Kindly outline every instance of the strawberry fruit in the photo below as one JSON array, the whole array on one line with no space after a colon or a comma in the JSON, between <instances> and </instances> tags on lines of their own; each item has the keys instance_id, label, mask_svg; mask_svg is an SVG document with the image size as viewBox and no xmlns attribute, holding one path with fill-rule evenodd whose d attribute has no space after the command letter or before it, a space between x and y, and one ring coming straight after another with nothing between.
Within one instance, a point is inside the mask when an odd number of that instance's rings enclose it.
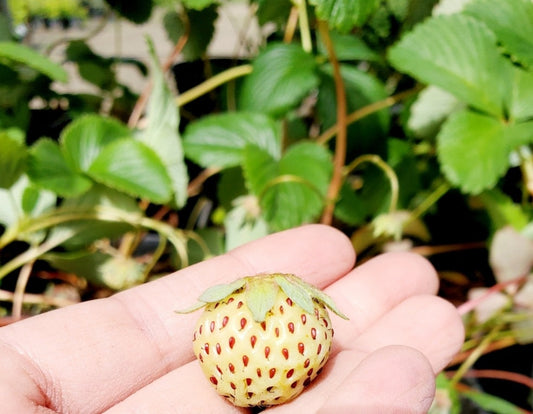
<instances>
[{"instance_id":1,"label":"strawberry fruit","mask_svg":"<svg viewBox=\"0 0 533 414\"><path fill-rule=\"evenodd\" d=\"M202 294L197 305L180 313L188 312L205 307L193 334L193 350L206 377L219 393L238 407L265 407L284 403L296 397L314 380L328 360L333 336L333 330L327 308L342 317L346 318L336 307L331 298L315 287L291 274L267 274L241 278L229 284L213 286Z\"/></svg>"}]
</instances>

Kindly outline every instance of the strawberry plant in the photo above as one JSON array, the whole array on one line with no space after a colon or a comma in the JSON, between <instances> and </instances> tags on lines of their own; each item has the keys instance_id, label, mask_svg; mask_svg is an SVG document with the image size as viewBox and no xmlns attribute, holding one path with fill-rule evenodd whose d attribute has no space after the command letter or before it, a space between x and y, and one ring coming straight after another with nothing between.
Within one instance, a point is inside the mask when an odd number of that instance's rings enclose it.
<instances>
[{"instance_id":1,"label":"strawberry plant","mask_svg":"<svg viewBox=\"0 0 533 414\"><path fill-rule=\"evenodd\" d=\"M533 3L529 0L347 0L252 0L245 2L202 0L155 0L151 2L108 1L88 3L44 1L43 7L20 9L25 2L10 2L0 10L0 301L5 323L54 307L110 294L280 230L315 221L334 226L349 235L361 261L387 250L411 250L428 256L441 273L441 295L455 304L464 315L468 341L452 367L439 377L439 387L450 412L458 411L465 400L484 408L492 403L500 413L530 408L526 398L506 404L469 378L491 376L531 387L531 381L504 371L475 370L493 350L528 346L532 341L533 302L531 298L533 161ZM164 31L164 38L136 45L148 58L101 52L97 41L112 19L138 32L147 21ZM81 35L66 35L43 43L34 21L70 16L88 25ZM237 9L235 37L219 42L223 20ZM142 79L136 91L121 74L125 68ZM73 75L90 89L78 94L71 85ZM51 288L63 288L71 294L67 302ZM221 44L231 44L231 51L217 52ZM42 123L40 116L52 113L55 118ZM30 302L24 291L35 293Z\"/></svg>"}]
</instances>

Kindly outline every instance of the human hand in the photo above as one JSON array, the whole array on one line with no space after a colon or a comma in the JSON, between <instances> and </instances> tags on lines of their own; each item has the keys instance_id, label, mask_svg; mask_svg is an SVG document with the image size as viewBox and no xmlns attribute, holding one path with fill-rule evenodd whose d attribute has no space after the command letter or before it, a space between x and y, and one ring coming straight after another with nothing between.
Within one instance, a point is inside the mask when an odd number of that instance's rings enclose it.
<instances>
[{"instance_id":1,"label":"human hand","mask_svg":"<svg viewBox=\"0 0 533 414\"><path fill-rule=\"evenodd\" d=\"M438 281L432 267L423 259L412 254L398 253L382 255L352 270L355 258L350 241L334 228L318 225L310 225L272 235L239 248L227 254L190 267L163 278L117 294L109 298L87 302L27 319L0 329L0 397L3 413L222 413L245 413L249 410L234 407L217 394L205 378L192 352L192 334L198 314L176 315L173 310L186 308L209 286L234 280L238 277L266 272L293 273L326 290L350 320L346 321L331 315L335 331L334 345L330 359L321 375L297 398L291 402L265 410L274 413L424 413L430 407L434 391L434 374L444 368L463 342L463 330L461 321L454 307L436 296Z\"/></svg>"}]
</instances>

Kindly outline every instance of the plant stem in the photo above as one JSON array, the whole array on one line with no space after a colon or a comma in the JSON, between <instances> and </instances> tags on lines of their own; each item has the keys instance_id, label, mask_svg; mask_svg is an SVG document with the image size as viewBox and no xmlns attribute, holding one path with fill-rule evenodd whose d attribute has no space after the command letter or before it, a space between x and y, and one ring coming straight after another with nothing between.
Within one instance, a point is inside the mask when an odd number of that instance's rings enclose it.
<instances>
[{"instance_id":1,"label":"plant stem","mask_svg":"<svg viewBox=\"0 0 533 414\"><path fill-rule=\"evenodd\" d=\"M307 5L306 0L295 0L295 4L297 5L299 17L299 23L300 33L302 45L303 50L308 53L312 53L312 43L311 34L308 15L307 10Z\"/></svg>"},{"instance_id":2,"label":"plant stem","mask_svg":"<svg viewBox=\"0 0 533 414\"><path fill-rule=\"evenodd\" d=\"M303 178L299 176L291 174L285 174L278 176L271 180L267 182L267 183L258 196L258 199L262 199L267 191L273 187L280 184L294 182L292 183L297 183L305 185L316 193L319 197L323 197L319 189L314 186L310 181Z\"/></svg>"},{"instance_id":3,"label":"plant stem","mask_svg":"<svg viewBox=\"0 0 533 414\"><path fill-rule=\"evenodd\" d=\"M187 189L187 193L189 197L197 195L201 190L202 184L210 177L216 174L221 171L221 168L215 167L210 167L202 171L197 177L190 181Z\"/></svg>"},{"instance_id":4,"label":"plant stem","mask_svg":"<svg viewBox=\"0 0 533 414\"><path fill-rule=\"evenodd\" d=\"M533 389L533 379L528 376L515 372L506 371L500 370L486 369L481 370L470 370L464 374L464 378L488 378L505 380L514 382L525 386Z\"/></svg>"},{"instance_id":5,"label":"plant stem","mask_svg":"<svg viewBox=\"0 0 533 414\"><path fill-rule=\"evenodd\" d=\"M466 359L461 365L452 378L450 382L452 386L458 383L465 374L474 364L478 359L490 345L495 337L497 336L498 332L502 329L503 325L496 325L482 341L479 345Z\"/></svg>"},{"instance_id":6,"label":"plant stem","mask_svg":"<svg viewBox=\"0 0 533 414\"><path fill-rule=\"evenodd\" d=\"M516 345L517 341L513 334L510 335L501 339L496 340L487 346L483 353L488 353L494 351L507 348ZM461 352L454 356L452 360L449 365L451 366L459 364L465 361L475 350L468 350Z\"/></svg>"},{"instance_id":7,"label":"plant stem","mask_svg":"<svg viewBox=\"0 0 533 414\"><path fill-rule=\"evenodd\" d=\"M449 191L451 187L448 182L443 182L427 197L415 208L413 210L411 214L411 221L421 216L433 205L445 194Z\"/></svg>"},{"instance_id":8,"label":"plant stem","mask_svg":"<svg viewBox=\"0 0 533 414\"><path fill-rule=\"evenodd\" d=\"M0 267L0 280L7 275L12 271L22 266L35 260L45 253L54 248L74 235L66 232L63 237L58 237L48 240L40 245L31 248L25 251L8 262Z\"/></svg>"},{"instance_id":9,"label":"plant stem","mask_svg":"<svg viewBox=\"0 0 533 414\"><path fill-rule=\"evenodd\" d=\"M177 106L181 107L218 87L230 81L240 77L245 76L251 73L253 69L251 64L246 64L231 68L214 76L200 84L179 95L175 101Z\"/></svg>"},{"instance_id":10,"label":"plant stem","mask_svg":"<svg viewBox=\"0 0 533 414\"><path fill-rule=\"evenodd\" d=\"M18 234L26 232L30 233L73 221L88 220L94 220L129 223L130 225L155 231L169 240L175 248L184 266L188 265L185 235L182 231L162 222L141 215L107 207L99 207L91 209L57 209L52 213L29 219L18 227L17 231L7 232L0 238L0 248L15 240ZM48 240L39 246L31 248L0 267L0 279L17 268L35 259L60 244L74 235L75 231L66 231L58 236Z\"/></svg>"},{"instance_id":11,"label":"plant stem","mask_svg":"<svg viewBox=\"0 0 533 414\"><path fill-rule=\"evenodd\" d=\"M522 162L521 162L520 166L524 180L526 188L529 194L533 196L533 156L528 148L520 148L519 151L520 157Z\"/></svg>"},{"instance_id":12,"label":"plant stem","mask_svg":"<svg viewBox=\"0 0 533 414\"><path fill-rule=\"evenodd\" d=\"M526 279L528 277L523 275L516 278L498 283L487 289L485 293L479 297L468 301L459 306L457 310L460 315L464 315L473 310L481 303L486 300L492 295L502 291L509 286L514 285L521 285Z\"/></svg>"},{"instance_id":13,"label":"plant stem","mask_svg":"<svg viewBox=\"0 0 533 414\"><path fill-rule=\"evenodd\" d=\"M160 236L158 245L156 249L152 255L149 262L145 267L143 274L143 280L146 281L155 265L157 264L160 258L163 254L165 250L167 244L167 240L164 236Z\"/></svg>"},{"instance_id":14,"label":"plant stem","mask_svg":"<svg viewBox=\"0 0 533 414\"><path fill-rule=\"evenodd\" d=\"M286 43L291 43L293 39L296 28L298 23L298 19L299 9L297 6L293 6L291 9L286 25L284 35L283 42Z\"/></svg>"},{"instance_id":15,"label":"plant stem","mask_svg":"<svg viewBox=\"0 0 533 414\"><path fill-rule=\"evenodd\" d=\"M16 285L13 297L12 312L12 316L15 318L20 319L22 315L22 309L24 298L25 290L33 267L34 261L30 261L23 266L21 270L17 279Z\"/></svg>"},{"instance_id":16,"label":"plant stem","mask_svg":"<svg viewBox=\"0 0 533 414\"><path fill-rule=\"evenodd\" d=\"M71 305L77 303L68 299L59 297L50 297L45 295L37 294L26 293L24 296L24 303L45 305L57 307L63 307ZM0 290L0 301L14 301L14 293L4 290ZM10 323L14 322L20 319L13 316L10 319ZM1 327L4 324L0 324Z\"/></svg>"},{"instance_id":17,"label":"plant stem","mask_svg":"<svg viewBox=\"0 0 533 414\"><path fill-rule=\"evenodd\" d=\"M356 110L348 115L346 119L348 125L349 125L357 121L378 111L392 106L402 100L418 92L421 88L420 86L404 91L368 105ZM340 125L337 123L322 133L316 140L318 144L325 144L339 132Z\"/></svg>"},{"instance_id":18,"label":"plant stem","mask_svg":"<svg viewBox=\"0 0 533 414\"><path fill-rule=\"evenodd\" d=\"M381 157L375 154L366 154L358 157L347 166L345 167L344 172L345 177L349 174L361 164L365 162L369 162L374 164L378 167L384 172L388 179L391 191L391 199L389 209L389 213L395 212L397 209L399 194L399 183L398 178L393 168L388 165Z\"/></svg>"},{"instance_id":19,"label":"plant stem","mask_svg":"<svg viewBox=\"0 0 533 414\"><path fill-rule=\"evenodd\" d=\"M329 33L327 22L323 21L319 21L318 27L323 40L324 41L333 70L336 94L337 112L337 119L336 130L337 136L335 146L335 151L333 165L333 175L328 189L325 209L322 215L321 223L330 225L332 223L335 204L337 197L342 185L343 173L343 169L345 161L347 148L347 109L346 94L338 60Z\"/></svg>"}]
</instances>

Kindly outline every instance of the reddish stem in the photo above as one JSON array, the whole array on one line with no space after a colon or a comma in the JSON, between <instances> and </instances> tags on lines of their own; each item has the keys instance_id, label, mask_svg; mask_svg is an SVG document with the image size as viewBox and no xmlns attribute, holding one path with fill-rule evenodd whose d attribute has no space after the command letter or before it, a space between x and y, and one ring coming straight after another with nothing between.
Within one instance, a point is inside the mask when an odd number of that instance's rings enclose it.
<instances>
[{"instance_id":1,"label":"reddish stem","mask_svg":"<svg viewBox=\"0 0 533 414\"><path fill-rule=\"evenodd\" d=\"M345 162L347 146L347 109L346 94L338 60L329 34L329 30L326 22L321 21L319 24L319 29L326 47L333 70L336 94L337 108L337 134L335 144L335 151L333 165L333 175L328 189L325 208L321 219L321 223L331 225L333 218L333 214L336 200L342 185L343 173L343 169Z\"/></svg>"}]
</instances>

